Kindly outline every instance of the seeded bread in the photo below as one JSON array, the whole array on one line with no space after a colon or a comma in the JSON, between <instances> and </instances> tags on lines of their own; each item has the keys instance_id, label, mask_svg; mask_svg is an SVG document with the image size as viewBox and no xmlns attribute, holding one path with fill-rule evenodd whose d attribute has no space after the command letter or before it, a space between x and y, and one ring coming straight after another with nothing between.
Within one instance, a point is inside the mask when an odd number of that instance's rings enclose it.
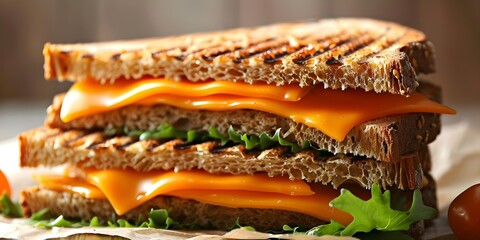
<instances>
[{"instance_id":1,"label":"seeded bread","mask_svg":"<svg viewBox=\"0 0 480 240\"><path fill-rule=\"evenodd\" d=\"M212 205L201 203L196 201L167 196L158 196L120 217L134 222L138 220L140 216L146 217L151 208L158 209L168 209L170 217L179 222L185 224L194 223L202 228L209 229L221 229L225 230L231 228L237 220L244 226L252 226L257 230L261 231L274 230L281 230L283 225L287 224L291 226L302 226L306 228L310 228L324 223L323 221L308 215L282 210L264 209L242 208L231 208ZM96 215L102 223L112 219L112 214L118 219L112 207L108 201L104 200L99 200L87 199L77 194L66 192L60 192L47 189L40 187L32 187L22 191L20 202L26 216L28 217L33 213L45 208L49 208L52 213L62 215L67 218L77 218L88 220ZM429 198L436 193L430 191L435 189L435 183L432 179L422 191L425 204L436 208L436 199ZM420 221L410 227L408 233L417 239L423 233L424 229L423 221ZM427 175L426 178L432 178Z\"/></svg>"},{"instance_id":2,"label":"seeded bread","mask_svg":"<svg viewBox=\"0 0 480 240\"><path fill-rule=\"evenodd\" d=\"M63 95L57 95L52 105L48 110L46 125L52 128L88 130L99 130L128 127L130 129L151 130L162 124L167 123L181 130L197 130L206 131L213 126L225 135L230 125L238 131L249 134L258 134L264 132L273 135L277 129L281 127L283 137L287 140L301 145L308 139L315 147L325 149L336 154L353 154L367 157L387 162L398 162L401 156L421 149L434 140L440 132L440 118L439 114L421 113L416 113L385 117L367 122L356 126L348 133L344 141L339 142L329 137L320 131L289 119L272 114L253 110L244 110L226 111L188 110L166 105L145 106L139 105L132 105L116 110L104 113L83 117L67 123L62 122L60 118L60 112Z\"/></svg>"},{"instance_id":3,"label":"seeded bread","mask_svg":"<svg viewBox=\"0 0 480 240\"><path fill-rule=\"evenodd\" d=\"M402 189L414 189L422 186L422 176L424 172L428 172L430 167L430 158L427 148L402 156L396 163L383 162L368 158L342 154L335 155L311 150L307 150L294 154L283 148L274 148L261 151L247 151L242 145L222 147L216 142L207 142L196 144L190 144L177 139L169 141L149 140L140 141L136 138L127 136L109 137L102 132L90 132L74 130L64 131L57 129L40 128L23 133L19 136L20 148L20 163L22 167L53 166L65 164L74 164L82 168L91 167L100 169L119 168L129 168L139 171L149 171L154 169L177 170L202 169L210 173L251 174L259 172L264 172L271 176L287 176L292 180L296 179L333 185L335 188L346 182L354 182L368 189L374 182L385 189L392 186Z\"/></svg>"},{"instance_id":4,"label":"seeded bread","mask_svg":"<svg viewBox=\"0 0 480 240\"><path fill-rule=\"evenodd\" d=\"M279 24L253 28L243 28L220 32L187 35L163 38L83 44L46 44L43 51L45 62L44 66L46 79L52 79L78 81L90 78L103 82L113 83L117 78L136 79L146 76L162 76L168 78L198 81L210 79L238 81L244 81L248 83L265 82L280 85L297 82L302 86L321 84L326 88L338 89L353 88L361 88L370 91L407 95L415 90L417 86L416 75L420 73L430 73L435 70L433 45L427 40L422 32L393 23L367 19L346 19L329 19L312 22Z\"/></svg>"}]
</instances>

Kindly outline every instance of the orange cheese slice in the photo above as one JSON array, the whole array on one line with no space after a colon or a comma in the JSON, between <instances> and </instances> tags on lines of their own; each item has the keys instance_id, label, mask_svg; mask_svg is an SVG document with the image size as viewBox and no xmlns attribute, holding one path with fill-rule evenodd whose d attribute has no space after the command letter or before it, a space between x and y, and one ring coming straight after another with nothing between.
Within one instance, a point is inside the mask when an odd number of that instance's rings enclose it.
<instances>
[{"instance_id":1,"label":"orange cheese slice","mask_svg":"<svg viewBox=\"0 0 480 240\"><path fill-rule=\"evenodd\" d=\"M100 189L93 185L80 178L71 177L60 175L34 175L33 178L41 185L47 188L60 191L64 191L76 193L86 198L91 199L106 199L105 195Z\"/></svg>"},{"instance_id":2,"label":"orange cheese slice","mask_svg":"<svg viewBox=\"0 0 480 240\"><path fill-rule=\"evenodd\" d=\"M123 81L110 85L102 85L88 81L76 83L66 95L62 106L61 117L63 121L69 121L79 117L111 110L133 104L166 104L187 109L221 111L244 109L250 109L267 112L285 117L319 130L337 141L342 141L350 130L358 124L374 119L390 115L417 112L424 112L450 114L455 114L454 110L443 105L435 102L420 94L414 93L409 97L384 93L379 93L350 90L333 90L314 87L305 92L299 92L298 86L290 85L280 87L264 85L260 85L263 90L259 91L256 85L233 83L225 81L217 81L201 83L179 82L162 79L148 79L135 81ZM215 92L196 93L196 84L215 84ZM295 96L296 101L285 101L286 95ZM153 82L163 83L162 87L158 87ZM221 85L227 83L228 87Z\"/></svg>"},{"instance_id":3,"label":"orange cheese slice","mask_svg":"<svg viewBox=\"0 0 480 240\"><path fill-rule=\"evenodd\" d=\"M199 171L183 171L178 173L162 171L155 171L147 173L141 173L130 170L76 170L78 174L69 173L63 176L51 175L36 176L35 179L43 186L50 189L77 193L87 198L102 199L108 199L117 213L121 215L132 209L157 196L162 195L174 196L186 199L192 199L204 203L234 208L256 208L286 210L307 214L328 221L332 219L346 225L352 221L351 215L329 206L329 202L339 195L339 191L327 186L315 184L311 186L302 181L291 181L285 177L278 177L270 178L264 174L236 176L230 175L215 175ZM358 190L353 193L367 199L368 193Z\"/></svg>"},{"instance_id":4,"label":"orange cheese slice","mask_svg":"<svg viewBox=\"0 0 480 240\"><path fill-rule=\"evenodd\" d=\"M311 196L292 196L279 194L247 191L234 191L226 190L220 191L204 190L182 190L170 192L167 195L175 196L187 199L193 199L200 202L215 205L233 208L250 208L269 209L284 210L306 214L329 222L332 219L347 226L353 219L351 215L340 210L329 206L329 202L338 197L340 193L332 188L324 187Z\"/></svg>"},{"instance_id":5,"label":"orange cheese slice","mask_svg":"<svg viewBox=\"0 0 480 240\"><path fill-rule=\"evenodd\" d=\"M113 84L102 84L97 81L89 80L77 82L70 89L64 99L61 114L61 119L66 122L82 116L108 111L132 104L152 95L175 94L176 96L189 97L200 97L226 93L238 96L253 96L281 101L297 101L307 94L310 88L302 88L297 85L291 85L277 86L263 83L254 85L243 83L237 83L229 81L206 81L202 82L180 81L175 81L170 79L158 78L144 78L144 79L132 81L119 79Z\"/></svg>"},{"instance_id":6,"label":"orange cheese slice","mask_svg":"<svg viewBox=\"0 0 480 240\"><path fill-rule=\"evenodd\" d=\"M176 190L188 189L233 190L243 190L247 189L251 191L262 192L276 193L295 196L306 196L314 194L309 185L302 181L292 181L285 177L277 177L274 181L265 174L245 175L237 175L221 174L213 175L203 171L185 171L177 172L160 170L145 172L139 172L131 170L113 169L98 170L96 169L81 169L73 168L67 168L65 175L74 178L82 178L99 188L107 197L116 210L121 214L139 205L138 201L145 202L158 195L164 194Z\"/></svg>"},{"instance_id":7,"label":"orange cheese slice","mask_svg":"<svg viewBox=\"0 0 480 240\"><path fill-rule=\"evenodd\" d=\"M334 139L338 141L343 141L345 137L351 129L357 125L370 120L390 115L417 112L426 112L450 114L455 114L454 110L435 102L420 94L414 93L408 98L403 96L388 94L381 94L370 92L363 92L351 90L338 91L318 88L314 88L307 95L297 102L283 102L267 99L262 99L250 97L242 97L227 95L219 95L190 99L171 95L153 96L143 100L139 103L148 105L157 103L172 105L181 108L198 110L196 109L202 109L219 111L245 109L252 109L271 113L291 119L295 121L317 129Z\"/></svg>"},{"instance_id":8,"label":"orange cheese slice","mask_svg":"<svg viewBox=\"0 0 480 240\"><path fill-rule=\"evenodd\" d=\"M287 178L280 178L275 181L266 181L269 177L264 174L255 175L255 177L244 175L219 175L212 178L212 175L202 171L182 171L177 173L173 172L157 171L144 172L128 171L117 169L98 170L89 169L83 171L86 175L85 179L92 184L98 187L107 197L114 208L115 208L120 215L137 206L141 203L149 200L157 196L176 190L189 189L203 189L220 190L224 189L233 190L239 190L248 189L252 191L280 193L291 195L312 195L313 193L305 182L301 181L291 181Z\"/></svg>"}]
</instances>

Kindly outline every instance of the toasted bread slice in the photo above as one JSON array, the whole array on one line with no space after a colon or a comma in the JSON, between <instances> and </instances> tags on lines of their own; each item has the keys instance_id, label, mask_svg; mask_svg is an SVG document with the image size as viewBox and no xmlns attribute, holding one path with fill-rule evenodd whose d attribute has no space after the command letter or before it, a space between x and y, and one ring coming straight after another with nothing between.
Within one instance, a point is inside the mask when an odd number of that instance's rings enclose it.
<instances>
[{"instance_id":1,"label":"toasted bread slice","mask_svg":"<svg viewBox=\"0 0 480 240\"><path fill-rule=\"evenodd\" d=\"M271 176L287 175L291 179L297 179L325 184L330 184L337 187L346 182L354 182L365 188L370 188L372 184L376 183L385 189L391 185L401 189L414 189L422 186L422 178L423 172L428 172L430 167L430 159L427 147L403 156L397 161L393 163L378 161L370 158L341 154L334 155L313 150L305 150L295 154L291 153L285 148L273 148L262 151L248 151L241 145L221 147L217 142L207 142L195 144L189 143L179 140L162 141L158 140L146 140L140 141L136 138L126 136L110 137L101 132L91 132L74 130L64 131L58 129L40 128L20 134L19 139L21 152L20 161L22 167L53 166L69 163L83 168L92 167L100 169L119 168L129 168L139 171L148 171L156 169L173 170L180 170L201 169L211 173L250 174L264 172Z\"/></svg>"},{"instance_id":2,"label":"toasted bread slice","mask_svg":"<svg viewBox=\"0 0 480 240\"><path fill-rule=\"evenodd\" d=\"M434 71L434 48L422 32L393 23L367 19L329 19L312 22L279 24L253 28L243 28L220 32L187 35L165 38L83 44L46 44L43 51L45 58L45 79L52 79L78 81L91 78L104 82L114 82L117 78L136 79L146 76L162 76L168 78L196 81L211 79L220 80L243 81L248 83L265 82L280 85L296 82L303 86L323 83L324 87L333 89L360 88L370 91L409 95L417 86L416 75L420 73L430 73Z\"/></svg>"},{"instance_id":3,"label":"toasted bread slice","mask_svg":"<svg viewBox=\"0 0 480 240\"><path fill-rule=\"evenodd\" d=\"M129 220L132 222L138 221L141 215L145 219L150 209L168 209L170 217L179 222L185 224L190 224L194 223L199 227L206 229L221 229L226 230L231 228L237 222L243 226L253 226L256 230L263 231L281 230L284 224L292 226L301 226L305 228L310 228L324 223L324 221L311 216L299 213L281 210L245 208L231 208L206 204L191 200L168 196L158 196L121 216L116 215L110 203L105 200L97 200L85 198L77 194L66 192L60 192L40 187L32 187L21 192L21 205L27 217L36 212L47 207L53 214L62 215L67 218L72 218L88 220L95 216L102 222L110 221L113 216ZM424 201L426 205L436 208L435 187L435 182L431 180L428 185L421 189ZM423 221L420 221L410 227L408 233L417 239L423 233L424 227ZM427 180L432 178L428 175L426 175Z\"/></svg>"}]
</instances>

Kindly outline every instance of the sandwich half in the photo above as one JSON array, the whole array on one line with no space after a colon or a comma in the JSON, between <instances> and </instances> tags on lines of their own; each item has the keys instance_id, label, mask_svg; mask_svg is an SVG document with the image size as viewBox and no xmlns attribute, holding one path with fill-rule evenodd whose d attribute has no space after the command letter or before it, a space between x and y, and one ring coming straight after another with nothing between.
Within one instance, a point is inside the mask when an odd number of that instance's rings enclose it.
<instances>
[{"instance_id":1,"label":"sandwich half","mask_svg":"<svg viewBox=\"0 0 480 240\"><path fill-rule=\"evenodd\" d=\"M397 24L367 19L328 19L315 22L279 24L260 27L162 38L83 44L45 44L45 79L69 80L75 83L68 92L56 96L48 110L44 126L20 134L21 167L66 165L64 175L35 175L39 185L22 191L21 204L27 216L48 207L51 214L89 221L94 217L104 223L114 218L128 220L131 224L147 219L152 209L165 209L178 226L194 226L205 229L229 229L234 225L251 226L260 231L286 230L285 225L307 229L319 226L336 226L336 231L327 234L350 235L376 231L406 231L416 238L423 232L424 221L435 217L435 182L429 174L431 163L427 146L440 132L440 114L455 114L453 110L441 104L440 87L418 80L418 75L434 72L434 48L421 32ZM381 226L391 215L399 218L398 226Z\"/></svg>"}]
</instances>

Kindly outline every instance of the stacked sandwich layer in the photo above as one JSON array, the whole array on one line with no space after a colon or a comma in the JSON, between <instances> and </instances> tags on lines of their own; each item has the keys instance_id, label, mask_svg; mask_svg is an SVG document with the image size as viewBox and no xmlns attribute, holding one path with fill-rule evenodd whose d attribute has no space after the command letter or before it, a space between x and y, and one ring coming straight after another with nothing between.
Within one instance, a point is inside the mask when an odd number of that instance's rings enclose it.
<instances>
[{"instance_id":1,"label":"stacked sandwich layer","mask_svg":"<svg viewBox=\"0 0 480 240\"><path fill-rule=\"evenodd\" d=\"M435 207L435 184L428 174L431 164L427 146L440 132L439 114L454 114L453 110L440 104L440 89L434 85L417 81L417 74L434 72L433 47L420 32L395 24L363 19L338 19L307 23L282 24L256 28L157 39L69 45L45 44L45 78L75 81L67 94L57 95L49 108L45 126L19 135L22 167L68 165L63 176L48 175L36 176L40 186L22 191L22 205L28 215L45 208L55 214L87 220L95 216L105 222L114 215L132 221L147 216L150 209L167 209L172 217L183 224L193 224L202 228L228 229L236 224L252 226L260 230L279 230L285 224L310 228L333 220L345 226L352 222L352 215L328 204L340 195L340 188L346 188L362 199L369 199L371 187L378 186L409 197L415 189L422 189L424 204ZM421 233L422 221L415 225Z\"/></svg>"}]
</instances>

